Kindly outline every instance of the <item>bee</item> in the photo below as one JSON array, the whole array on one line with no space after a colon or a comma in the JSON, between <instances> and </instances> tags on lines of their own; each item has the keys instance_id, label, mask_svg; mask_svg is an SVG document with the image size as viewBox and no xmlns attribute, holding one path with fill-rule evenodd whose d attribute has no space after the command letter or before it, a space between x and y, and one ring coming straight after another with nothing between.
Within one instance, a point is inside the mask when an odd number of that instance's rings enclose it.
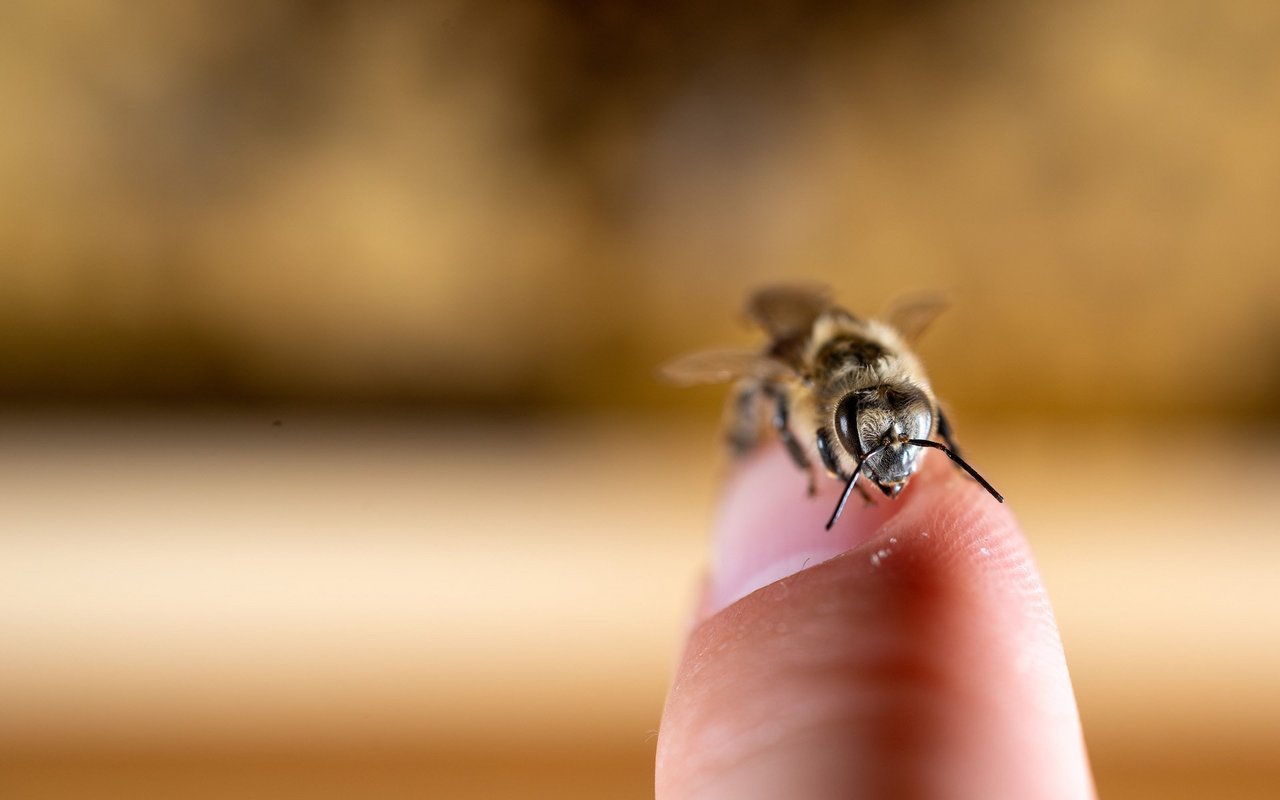
<instances>
[{"instance_id":1,"label":"bee","mask_svg":"<svg viewBox=\"0 0 1280 800\"><path fill-rule=\"evenodd\" d=\"M795 465L807 474L809 495L815 493L815 454L828 474L846 485L826 527L834 526L855 488L869 504L873 499L859 480L863 476L890 498L895 498L921 466L927 448L941 451L1001 503L1004 497L961 457L949 423L935 396L922 364L910 347L947 304L935 296L918 296L894 305L883 321L858 317L833 304L829 290L819 286L771 286L756 291L748 297L744 315L770 337L763 350L712 350L688 355L666 364L661 373L670 382L687 385L734 381L725 416L725 437L732 453L740 456L754 449L772 427Z\"/></svg>"}]
</instances>

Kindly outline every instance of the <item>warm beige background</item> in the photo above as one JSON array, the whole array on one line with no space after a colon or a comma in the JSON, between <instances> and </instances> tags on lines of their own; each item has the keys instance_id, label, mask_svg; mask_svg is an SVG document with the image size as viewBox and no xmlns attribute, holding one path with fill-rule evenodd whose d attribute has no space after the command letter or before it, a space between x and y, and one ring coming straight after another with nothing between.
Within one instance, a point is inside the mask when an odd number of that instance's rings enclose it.
<instances>
[{"instance_id":1,"label":"warm beige background","mask_svg":"<svg viewBox=\"0 0 1280 800\"><path fill-rule=\"evenodd\" d=\"M689 347L751 340L733 320L743 291L764 280L811 277L832 283L855 311L871 312L903 290L945 289L956 303L921 347L970 451L1024 519L1060 614L1100 785L1106 797L1270 797L1280 793L1280 591L1277 586L1280 455L1280 7L1268 2L1087 2L1052 9L996 0L718 10L705 3L100 3L14 1L0 9L0 618L0 795L21 797L254 796L641 797L648 793L653 730L714 503L716 389L675 392L651 380L654 364Z\"/></svg>"}]
</instances>

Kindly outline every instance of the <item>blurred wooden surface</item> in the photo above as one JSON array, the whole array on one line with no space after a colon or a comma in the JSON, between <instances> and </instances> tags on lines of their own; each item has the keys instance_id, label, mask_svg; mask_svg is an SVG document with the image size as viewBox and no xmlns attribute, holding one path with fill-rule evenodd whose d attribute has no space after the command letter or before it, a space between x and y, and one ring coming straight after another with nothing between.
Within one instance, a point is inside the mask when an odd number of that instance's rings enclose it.
<instances>
[{"instance_id":1,"label":"blurred wooden surface","mask_svg":"<svg viewBox=\"0 0 1280 800\"><path fill-rule=\"evenodd\" d=\"M576 0L435 0L429 3L242 4L194 0L156 3L7 0L0 12L0 246L0 384L6 396L42 402L290 397L342 402L369 398L462 407L693 407L696 399L652 385L653 363L739 334L732 321L747 288L778 279L830 281L853 310L867 315L904 290L946 290L957 303L923 345L935 377L951 403L994 418L1031 409L1043 414L1189 414L1212 408L1237 418L1280 417L1280 239L1274 234L1280 188L1280 6L1271 0L1098 0L1052 5L1011 2L786 3L752 15L720 3L583 3Z\"/></svg>"},{"instance_id":2,"label":"blurred wooden surface","mask_svg":"<svg viewBox=\"0 0 1280 800\"><path fill-rule=\"evenodd\" d=\"M285 415L277 427L270 416L108 421L9 416L0 427L0 795L8 797L642 797L649 794L654 730L705 543L719 469L709 424L623 418L534 424L353 422ZM1277 580L1280 453L1274 433L1233 441L1212 430L1163 432L1159 442L1127 429L1048 429L1026 425L964 432L970 453L1009 497L1032 539L1059 616L1103 797L1272 797L1280 790L1280 584Z\"/></svg>"}]
</instances>

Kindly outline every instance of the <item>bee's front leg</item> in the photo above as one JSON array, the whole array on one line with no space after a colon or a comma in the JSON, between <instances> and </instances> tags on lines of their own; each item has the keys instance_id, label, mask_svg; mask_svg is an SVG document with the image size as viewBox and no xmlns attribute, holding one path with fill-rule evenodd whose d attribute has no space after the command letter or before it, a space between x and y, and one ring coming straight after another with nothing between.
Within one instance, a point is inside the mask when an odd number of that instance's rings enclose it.
<instances>
[{"instance_id":1,"label":"bee's front leg","mask_svg":"<svg viewBox=\"0 0 1280 800\"><path fill-rule=\"evenodd\" d=\"M769 390L775 399L774 413L772 423L792 460L801 469L806 472L808 480L807 492L811 496L816 494L815 477L813 467L802 446L789 428L789 409L788 398L785 392L776 390Z\"/></svg>"},{"instance_id":2,"label":"bee's front leg","mask_svg":"<svg viewBox=\"0 0 1280 800\"><path fill-rule=\"evenodd\" d=\"M828 473L842 482L848 482L849 476L842 469L836 457L835 452L825 429L819 429L815 435L816 446L824 466Z\"/></svg>"},{"instance_id":3,"label":"bee's front leg","mask_svg":"<svg viewBox=\"0 0 1280 800\"><path fill-rule=\"evenodd\" d=\"M954 435L948 420L940 407L938 410L938 434L954 454L958 457L960 456L960 450L954 439Z\"/></svg>"},{"instance_id":4,"label":"bee's front leg","mask_svg":"<svg viewBox=\"0 0 1280 800\"><path fill-rule=\"evenodd\" d=\"M836 457L834 449L825 430L820 428L815 435L816 445L824 466L831 475L841 481L847 483L850 476L843 471ZM855 488L859 493L866 505L874 505L874 499L867 491L863 482L855 484Z\"/></svg>"}]
</instances>

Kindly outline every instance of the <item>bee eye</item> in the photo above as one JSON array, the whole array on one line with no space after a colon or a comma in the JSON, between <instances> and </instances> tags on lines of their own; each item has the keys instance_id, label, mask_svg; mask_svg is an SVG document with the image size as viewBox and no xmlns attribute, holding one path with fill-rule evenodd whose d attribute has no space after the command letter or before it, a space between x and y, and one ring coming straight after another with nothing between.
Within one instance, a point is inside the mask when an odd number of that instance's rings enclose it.
<instances>
[{"instance_id":1,"label":"bee eye","mask_svg":"<svg viewBox=\"0 0 1280 800\"><path fill-rule=\"evenodd\" d=\"M835 412L835 424L837 437L840 443L848 453L854 456L861 456L862 450L859 441L857 421L859 400L855 394L849 394L839 404Z\"/></svg>"},{"instance_id":2,"label":"bee eye","mask_svg":"<svg viewBox=\"0 0 1280 800\"><path fill-rule=\"evenodd\" d=\"M927 438L932 428L932 411L924 394L917 390L898 390L889 400L889 406L896 421L909 438Z\"/></svg>"}]
</instances>

